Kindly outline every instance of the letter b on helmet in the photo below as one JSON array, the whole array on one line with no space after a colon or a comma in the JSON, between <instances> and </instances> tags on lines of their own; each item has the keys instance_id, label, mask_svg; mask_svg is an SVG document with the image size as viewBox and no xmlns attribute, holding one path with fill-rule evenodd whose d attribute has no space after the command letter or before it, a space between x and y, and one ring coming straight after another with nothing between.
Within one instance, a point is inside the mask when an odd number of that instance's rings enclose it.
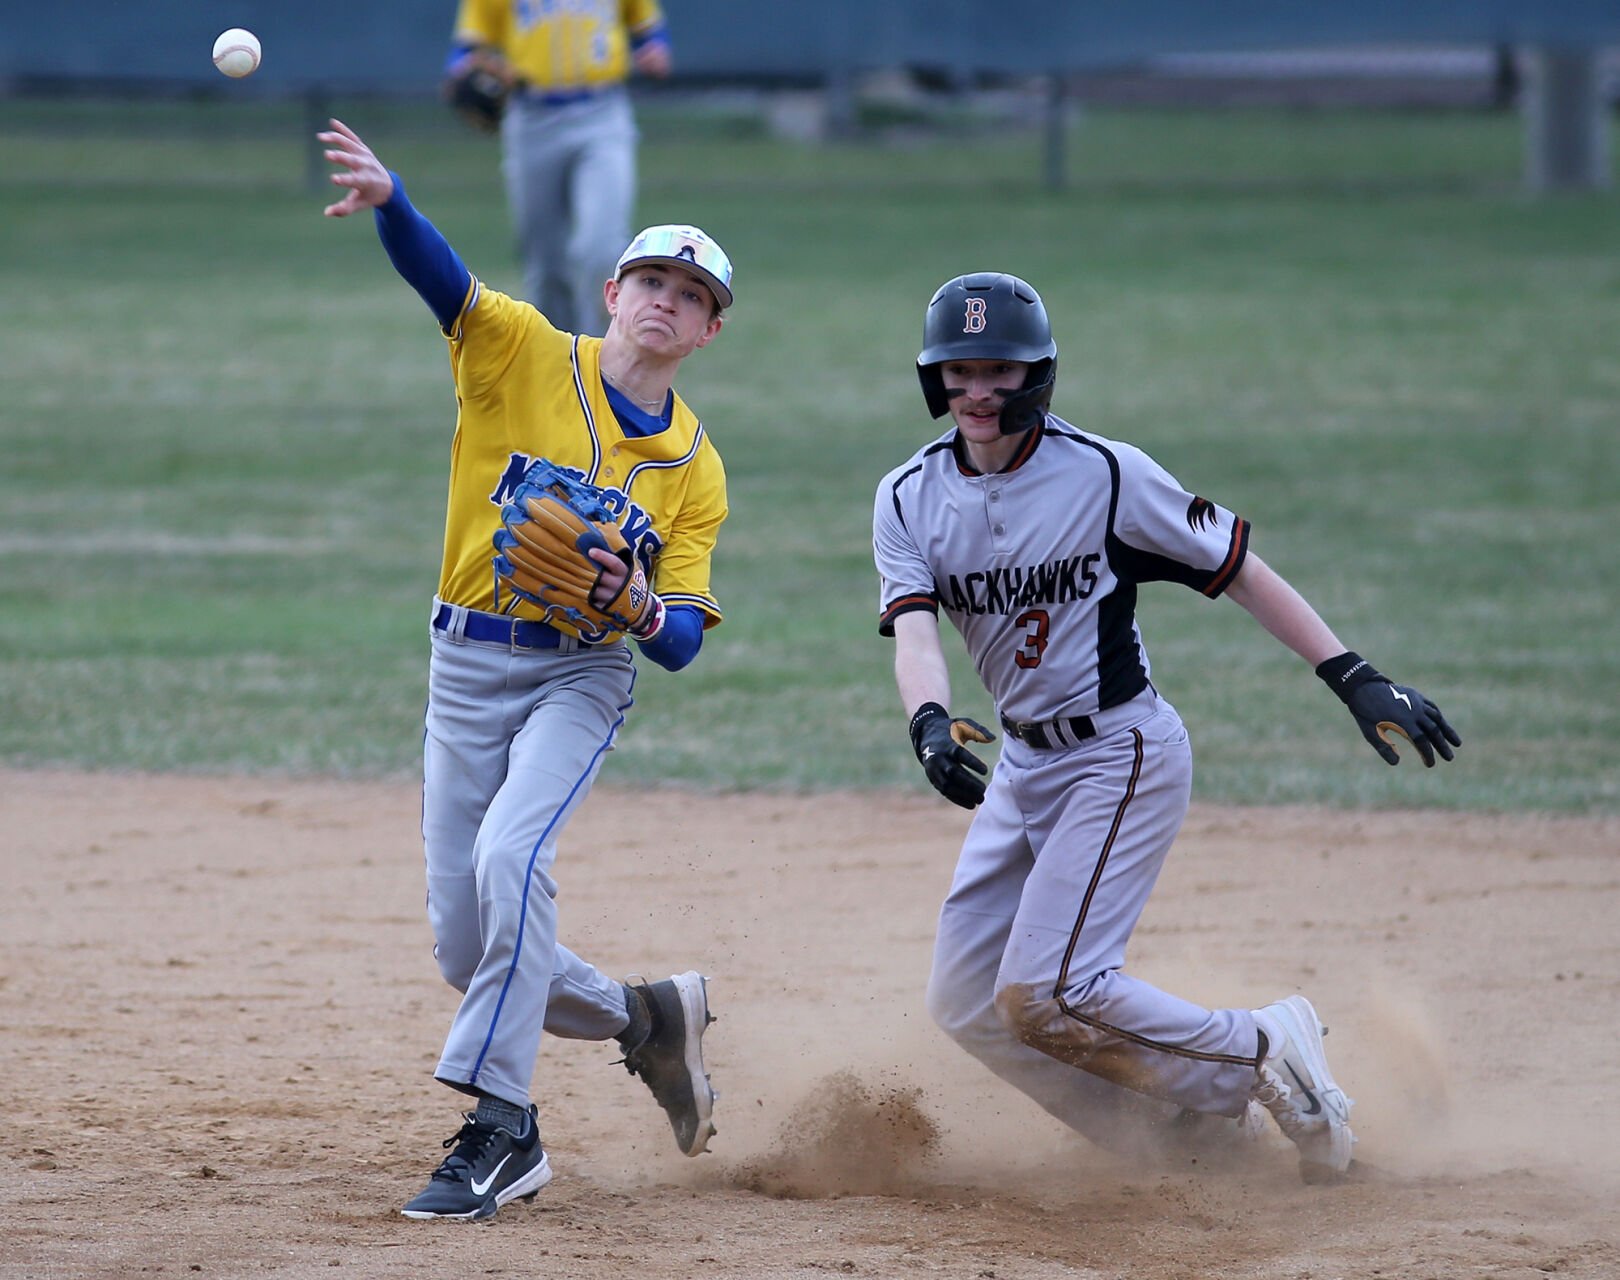
<instances>
[{"instance_id":1,"label":"letter b on helmet","mask_svg":"<svg viewBox=\"0 0 1620 1280\"><path fill-rule=\"evenodd\" d=\"M936 419L948 412L949 398L939 366L949 361L982 359L1019 361L1030 365L1023 387L1004 401L1000 419L1002 433L1010 434L1029 429L1043 420L1054 389L1057 350L1044 304L1032 286L1014 275L983 272L959 276L943 284L934 294L925 313L923 347L917 359L918 374L929 413Z\"/></svg>"}]
</instances>

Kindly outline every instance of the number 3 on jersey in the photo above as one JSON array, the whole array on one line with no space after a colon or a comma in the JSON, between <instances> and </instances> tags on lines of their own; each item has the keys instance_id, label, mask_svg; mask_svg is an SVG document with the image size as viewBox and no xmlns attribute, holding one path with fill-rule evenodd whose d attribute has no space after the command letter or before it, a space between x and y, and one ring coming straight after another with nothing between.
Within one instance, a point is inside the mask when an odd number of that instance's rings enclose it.
<instances>
[{"instance_id":1,"label":"number 3 on jersey","mask_svg":"<svg viewBox=\"0 0 1620 1280\"><path fill-rule=\"evenodd\" d=\"M1023 643L1014 655L1016 664L1022 669L1031 669L1039 666L1048 643L1049 615L1045 609L1032 609L1020 614L1014 621L1014 625L1027 628Z\"/></svg>"}]
</instances>

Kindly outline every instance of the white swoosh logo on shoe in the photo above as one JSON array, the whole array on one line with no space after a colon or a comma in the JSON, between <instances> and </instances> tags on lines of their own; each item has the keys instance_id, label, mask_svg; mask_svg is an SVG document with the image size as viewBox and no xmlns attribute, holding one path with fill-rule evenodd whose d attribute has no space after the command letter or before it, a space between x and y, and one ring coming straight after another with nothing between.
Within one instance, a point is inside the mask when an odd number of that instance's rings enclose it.
<instances>
[{"instance_id":1,"label":"white swoosh logo on shoe","mask_svg":"<svg viewBox=\"0 0 1620 1280\"><path fill-rule=\"evenodd\" d=\"M476 1179L470 1182L471 1189L474 1195L482 1197L487 1193L501 1170L510 1158L512 1153L508 1152L495 1167L484 1182L480 1183Z\"/></svg>"}]
</instances>

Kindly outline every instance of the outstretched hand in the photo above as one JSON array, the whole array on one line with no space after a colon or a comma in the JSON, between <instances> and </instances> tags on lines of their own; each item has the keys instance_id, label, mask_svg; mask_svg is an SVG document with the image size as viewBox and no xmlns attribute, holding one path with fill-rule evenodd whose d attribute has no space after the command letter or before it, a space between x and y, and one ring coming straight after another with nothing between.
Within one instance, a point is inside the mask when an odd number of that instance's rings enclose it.
<instances>
[{"instance_id":1,"label":"outstretched hand","mask_svg":"<svg viewBox=\"0 0 1620 1280\"><path fill-rule=\"evenodd\" d=\"M348 188L342 199L325 207L324 214L329 217L342 217L385 204L394 192L393 178L371 150L355 132L336 118L329 120L330 130L317 133L317 140L325 144L324 159L342 168L329 176L334 185Z\"/></svg>"},{"instance_id":2,"label":"outstretched hand","mask_svg":"<svg viewBox=\"0 0 1620 1280\"><path fill-rule=\"evenodd\" d=\"M1355 653L1349 651L1318 664L1316 672L1348 707L1368 743L1388 765L1397 765L1400 759L1392 734L1412 744L1426 767L1433 768L1437 757L1448 762L1454 759L1453 748L1462 746L1460 736L1432 700L1411 686L1396 685Z\"/></svg>"},{"instance_id":3,"label":"outstretched hand","mask_svg":"<svg viewBox=\"0 0 1620 1280\"><path fill-rule=\"evenodd\" d=\"M1425 767L1433 768L1437 756L1449 763L1455 756L1452 748L1461 746L1461 738L1433 701L1414 688L1383 681L1371 681L1353 689L1347 700L1347 705L1367 741L1387 764L1396 765L1400 761L1392 734L1411 743L1416 749Z\"/></svg>"}]
</instances>

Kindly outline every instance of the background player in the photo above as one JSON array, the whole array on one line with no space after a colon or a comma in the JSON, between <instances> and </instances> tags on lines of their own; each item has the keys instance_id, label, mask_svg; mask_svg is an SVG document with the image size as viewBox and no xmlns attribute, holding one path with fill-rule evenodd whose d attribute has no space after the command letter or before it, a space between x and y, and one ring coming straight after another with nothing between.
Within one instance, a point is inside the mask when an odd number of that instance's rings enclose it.
<instances>
[{"instance_id":1,"label":"background player","mask_svg":"<svg viewBox=\"0 0 1620 1280\"><path fill-rule=\"evenodd\" d=\"M437 1079L478 1099L425 1190L403 1208L408 1217L482 1218L513 1198L531 1196L552 1177L529 1091L541 1035L617 1041L667 1113L683 1153L697 1155L712 1135L712 1092L702 1064L701 1037L709 1018L704 981L696 971L633 987L611 979L558 943L553 868L561 826L584 799L631 705L636 665L619 636L589 647L524 601L496 613L492 542L503 502L532 460L545 457L608 489L623 506L621 525L661 601L639 641L641 652L672 671L689 663L721 613L710 589L710 557L727 508L722 463L704 428L671 386L682 359L717 336L731 295L731 265L720 247L694 227L650 227L629 244L603 288L611 323L604 339L575 338L556 329L537 311L478 282L357 134L336 120L319 137L345 196L324 211L336 218L370 208L389 259L429 305L447 339L459 410L452 455L443 564L431 625L432 650L425 738L423 823L430 918L442 975L463 994L436 1071ZM627 568L603 551L602 600L618 592Z\"/></svg>"},{"instance_id":2,"label":"background player","mask_svg":"<svg viewBox=\"0 0 1620 1280\"><path fill-rule=\"evenodd\" d=\"M483 50L505 59L514 82L501 124L504 178L525 274L524 294L558 329L600 336L609 320L602 306L601 286L628 238L636 194L636 128L626 82L631 69L650 76L667 77L673 64L667 28L657 0L603 0L590 4L537 4L527 0L461 0L446 74L453 78L467 60Z\"/></svg>"},{"instance_id":3,"label":"background player","mask_svg":"<svg viewBox=\"0 0 1620 1280\"><path fill-rule=\"evenodd\" d=\"M1298 994L1256 1010L1203 1008L1124 973L1125 948L1189 805L1191 750L1177 711L1155 691L1134 613L1138 583L1164 579L1235 600L1331 686L1390 765L1399 758L1382 733L1401 734L1430 767L1461 741L1433 703L1415 690L1392 684L1345 647L1292 587L1250 550L1248 522L1186 489L1138 448L1082 432L1050 413L1057 351L1044 305L1030 285L1010 275L979 273L947 281L928 304L917 370L931 415L950 414L955 426L884 478L875 497L874 552L880 579L881 632L896 639L895 674L916 752L935 788L975 814L941 913L927 1001L933 1018L967 1050L1073 1128L1116 1146L1135 1121L1196 1113L1243 1118L1259 1103L1298 1147L1306 1180L1336 1178L1351 1162L1350 1102L1328 1072L1316 1010ZM1008 737L987 791L984 765L965 745L994 735L970 720L951 718L949 677L937 625L941 608L959 630Z\"/></svg>"}]
</instances>

